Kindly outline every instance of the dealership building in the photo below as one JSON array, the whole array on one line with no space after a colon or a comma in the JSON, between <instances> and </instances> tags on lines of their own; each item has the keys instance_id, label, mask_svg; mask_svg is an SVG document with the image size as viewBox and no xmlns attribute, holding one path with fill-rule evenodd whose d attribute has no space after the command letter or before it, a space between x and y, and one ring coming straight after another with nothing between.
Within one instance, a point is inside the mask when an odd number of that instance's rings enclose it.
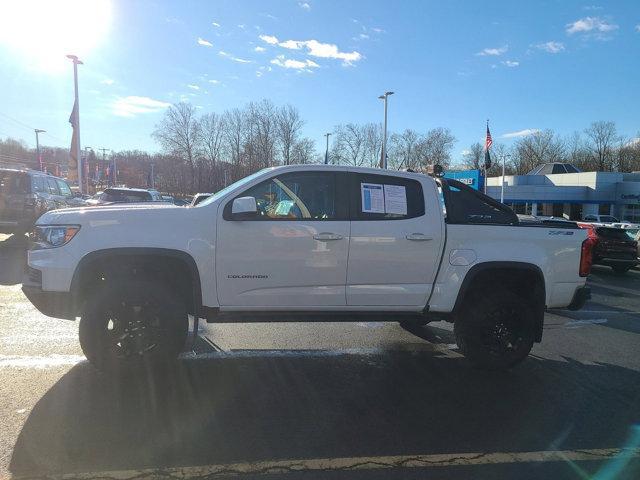
<instances>
[{"instance_id":1,"label":"dealership building","mask_svg":"<svg viewBox=\"0 0 640 480\"><path fill-rule=\"evenodd\" d=\"M508 175L504 177L504 203L512 207L516 213L563 217L573 220L579 220L590 214L607 214L634 223L640 223L640 173L596 172L582 172L572 165L563 163L548 163L539 166L526 175ZM454 178L480 190L484 189L484 180L478 170L446 172L445 177ZM486 178L487 194L499 201L501 197L501 183L503 176Z\"/></svg>"}]
</instances>

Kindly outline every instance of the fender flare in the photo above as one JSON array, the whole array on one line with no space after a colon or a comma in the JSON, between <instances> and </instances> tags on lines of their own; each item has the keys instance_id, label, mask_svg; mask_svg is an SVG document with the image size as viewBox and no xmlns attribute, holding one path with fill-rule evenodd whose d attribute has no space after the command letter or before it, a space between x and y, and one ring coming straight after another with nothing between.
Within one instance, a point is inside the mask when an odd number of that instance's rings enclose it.
<instances>
[{"instance_id":1,"label":"fender flare","mask_svg":"<svg viewBox=\"0 0 640 480\"><path fill-rule=\"evenodd\" d=\"M496 270L525 271L533 273L539 280L539 284L541 288L538 294L537 302L535 332L536 342L541 341L544 321L544 312L546 308L546 286L544 274L539 266L528 262L508 261L489 261L476 264L468 271L463 280L457 297L453 311L458 312L461 307L464 300L476 277L483 272L489 270Z\"/></svg>"},{"instance_id":2,"label":"fender flare","mask_svg":"<svg viewBox=\"0 0 640 480\"><path fill-rule=\"evenodd\" d=\"M200 276L197 265L193 257L188 253L181 250L150 247L118 247L93 251L81 258L76 267L71 282L70 291L74 298L74 304L77 304L77 292L79 291L82 272L87 266L94 262L107 257L113 257L132 256L144 258L144 257L157 256L178 259L186 264L188 268L192 282L192 297L194 305L195 315L200 314L202 309L202 294Z\"/></svg>"}]
</instances>

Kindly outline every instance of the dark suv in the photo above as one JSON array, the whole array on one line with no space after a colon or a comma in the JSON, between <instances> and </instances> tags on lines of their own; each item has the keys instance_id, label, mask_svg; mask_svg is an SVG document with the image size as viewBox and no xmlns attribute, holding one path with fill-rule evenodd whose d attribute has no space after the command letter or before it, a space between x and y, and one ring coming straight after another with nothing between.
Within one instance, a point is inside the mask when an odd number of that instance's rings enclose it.
<instances>
[{"instance_id":1,"label":"dark suv","mask_svg":"<svg viewBox=\"0 0 640 480\"><path fill-rule=\"evenodd\" d=\"M49 210L67 207L84 205L84 200L75 196L68 185L64 180L42 172L30 170L4 169L0 170L0 233L23 233L29 231L40 215Z\"/></svg>"}]
</instances>

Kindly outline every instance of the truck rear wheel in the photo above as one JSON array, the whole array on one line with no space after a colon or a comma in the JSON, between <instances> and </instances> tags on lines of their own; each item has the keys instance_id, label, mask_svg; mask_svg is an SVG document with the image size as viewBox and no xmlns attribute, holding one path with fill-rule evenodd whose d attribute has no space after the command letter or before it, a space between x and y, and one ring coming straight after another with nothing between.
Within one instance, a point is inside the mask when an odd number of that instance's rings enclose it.
<instances>
[{"instance_id":1,"label":"truck rear wheel","mask_svg":"<svg viewBox=\"0 0 640 480\"><path fill-rule=\"evenodd\" d=\"M130 281L126 281L105 285L86 301L82 314L79 329L80 344L85 355L90 362L99 369L111 371L156 366L167 363L176 358L184 346L188 331L188 318L185 306L179 297L165 286L151 281Z\"/></svg>"},{"instance_id":2,"label":"truck rear wheel","mask_svg":"<svg viewBox=\"0 0 640 480\"><path fill-rule=\"evenodd\" d=\"M509 291L502 290L473 294L464 304L458 317L454 324L454 332L457 344L461 352L472 364L483 369L496 370L502 370L507 369L523 361L529 353L534 343L534 308L523 298Z\"/></svg>"}]
</instances>

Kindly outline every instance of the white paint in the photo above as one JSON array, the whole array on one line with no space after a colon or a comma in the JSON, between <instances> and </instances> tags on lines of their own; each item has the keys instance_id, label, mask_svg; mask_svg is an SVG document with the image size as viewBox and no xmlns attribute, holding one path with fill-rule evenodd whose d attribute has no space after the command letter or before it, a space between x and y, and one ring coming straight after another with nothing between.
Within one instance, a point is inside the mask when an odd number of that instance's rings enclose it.
<instances>
[{"instance_id":1,"label":"white paint","mask_svg":"<svg viewBox=\"0 0 640 480\"><path fill-rule=\"evenodd\" d=\"M608 322L608 319L586 319L584 320L573 320L565 323L563 327L572 329L579 328L585 326L597 324L603 324Z\"/></svg>"},{"instance_id":2,"label":"white paint","mask_svg":"<svg viewBox=\"0 0 640 480\"><path fill-rule=\"evenodd\" d=\"M7 355L0 355L0 368L28 368L43 369L64 366L74 365L85 360L85 356L75 355L60 355L54 354L49 356L29 356Z\"/></svg>"}]
</instances>

